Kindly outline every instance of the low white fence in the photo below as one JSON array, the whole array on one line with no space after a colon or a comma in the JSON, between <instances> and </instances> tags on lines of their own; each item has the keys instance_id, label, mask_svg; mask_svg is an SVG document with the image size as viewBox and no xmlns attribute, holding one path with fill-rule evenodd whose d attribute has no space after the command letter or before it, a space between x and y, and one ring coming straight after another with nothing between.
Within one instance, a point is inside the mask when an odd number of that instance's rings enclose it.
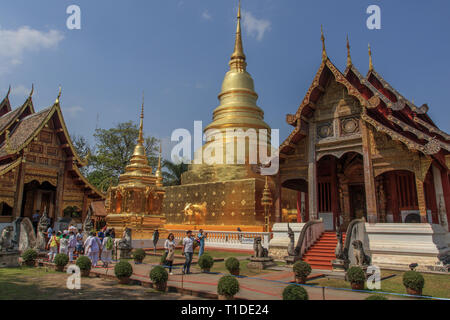
<instances>
[{"instance_id":1,"label":"low white fence","mask_svg":"<svg viewBox=\"0 0 450 320\"><path fill-rule=\"evenodd\" d=\"M269 244L271 233L267 232L246 232L224 231L209 231L207 230L203 232L207 234L205 241L205 247L208 248L229 249L240 250L245 250L252 251L253 247L254 239L261 236L263 248L269 248ZM186 237L186 232L183 230L168 230L169 232L174 234L176 240L181 240ZM193 231L193 234L195 237L198 233L198 231Z\"/></svg>"}]
</instances>

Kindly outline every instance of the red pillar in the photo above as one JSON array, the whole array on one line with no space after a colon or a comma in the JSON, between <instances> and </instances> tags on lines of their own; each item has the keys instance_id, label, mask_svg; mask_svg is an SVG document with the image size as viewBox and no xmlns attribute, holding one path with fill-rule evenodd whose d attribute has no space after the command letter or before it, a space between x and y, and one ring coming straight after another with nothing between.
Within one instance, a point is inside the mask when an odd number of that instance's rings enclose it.
<instances>
[{"instance_id":1,"label":"red pillar","mask_svg":"<svg viewBox=\"0 0 450 320\"><path fill-rule=\"evenodd\" d=\"M297 222L303 222L301 218L301 192L297 191Z\"/></svg>"},{"instance_id":2,"label":"red pillar","mask_svg":"<svg viewBox=\"0 0 450 320\"><path fill-rule=\"evenodd\" d=\"M445 169L441 169L441 177L443 192L446 210L447 215L447 219L449 227L449 232L450 230L450 186L449 175L448 170L444 168Z\"/></svg>"},{"instance_id":3,"label":"red pillar","mask_svg":"<svg viewBox=\"0 0 450 320\"><path fill-rule=\"evenodd\" d=\"M388 175L389 179L390 191L389 189L390 195L390 207L393 214L393 218L395 223L402 223L400 213L397 196L397 184L396 173L391 171Z\"/></svg>"}]
</instances>

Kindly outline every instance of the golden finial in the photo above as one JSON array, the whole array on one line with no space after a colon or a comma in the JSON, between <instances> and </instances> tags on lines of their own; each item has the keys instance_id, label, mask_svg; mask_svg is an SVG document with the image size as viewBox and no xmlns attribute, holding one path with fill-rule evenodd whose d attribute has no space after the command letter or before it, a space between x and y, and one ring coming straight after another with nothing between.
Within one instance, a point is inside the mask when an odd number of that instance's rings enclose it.
<instances>
[{"instance_id":1,"label":"golden finial","mask_svg":"<svg viewBox=\"0 0 450 320\"><path fill-rule=\"evenodd\" d=\"M143 93L142 100L141 113L140 120L140 124L139 135L138 142L142 144L144 142L143 135L143 128L144 110L144 91Z\"/></svg>"},{"instance_id":2,"label":"golden finial","mask_svg":"<svg viewBox=\"0 0 450 320\"><path fill-rule=\"evenodd\" d=\"M30 94L29 95L30 100L31 99L34 92L34 84L32 84L32 88Z\"/></svg>"},{"instance_id":3,"label":"golden finial","mask_svg":"<svg viewBox=\"0 0 450 320\"><path fill-rule=\"evenodd\" d=\"M241 1L239 0L239 4L237 18L237 22L236 35L234 51L231 57L230 64L230 69L236 69L239 71L244 71L246 67L246 65L245 61L246 57L243 50L242 38L241 29Z\"/></svg>"},{"instance_id":4,"label":"golden finial","mask_svg":"<svg viewBox=\"0 0 450 320\"><path fill-rule=\"evenodd\" d=\"M347 36L347 67L351 67L352 65L352 63L350 51L350 45L348 35Z\"/></svg>"},{"instance_id":5,"label":"golden finial","mask_svg":"<svg viewBox=\"0 0 450 320\"><path fill-rule=\"evenodd\" d=\"M369 60L369 71L373 71L375 69L373 68L372 53L370 43L368 44Z\"/></svg>"},{"instance_id":6,"label":"golden finial","mask_svg":"<svg viewBox=\"0 0 450 320\"><path fill-rule=\"evenodd\" d=\"M61 84L59 87L59 91L56 101L55 99L55 104L59 104L60 103L60 99L62 90Z\"/></svg>"},{"instance_id":7,"label":"golden finial","mask_svg":"<svg viewBox=\"0 0 450 320\"><path fill-rule=\"evenodd\" d=\"M321 33L322 49L322 60L325 61L328 59L326 51L325 43L325 39L323 29L323 25L321 25Z\"/></svg>"}]
</instances>

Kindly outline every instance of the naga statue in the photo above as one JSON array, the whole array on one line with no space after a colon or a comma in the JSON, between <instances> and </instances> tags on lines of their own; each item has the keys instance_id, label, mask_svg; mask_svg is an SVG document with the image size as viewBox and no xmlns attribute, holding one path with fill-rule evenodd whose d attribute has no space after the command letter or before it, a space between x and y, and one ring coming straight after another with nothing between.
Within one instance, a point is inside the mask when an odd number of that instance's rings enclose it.
<instances>
[{"instance_id":1,"label":"naga statue","mask_svg":"<svg viewBox=\"0 0 450 320\"><path fill-rule=\"evenodd\" d=\"M13 226L6 226L2 231L0 239L0 252L6 252L13 251L15 244L14 246L15 241L13 239L13 234L14 230Z\"/></svg>"},{"instance_id":2,"label":"naga statue","mask_svg":"<svg viewBox=\"0 0 450 320\"><path fill-rule=\"evenodd\" d=\"M50 219L47 214L46 210L45 209L39 221L37 228L37 237L36 242L35 249L39 251L45 251L46 243L46 237L44 233L46 232L51 223ZM47 235L50 236L52 235Z\"/></svg>"}]
</instances>

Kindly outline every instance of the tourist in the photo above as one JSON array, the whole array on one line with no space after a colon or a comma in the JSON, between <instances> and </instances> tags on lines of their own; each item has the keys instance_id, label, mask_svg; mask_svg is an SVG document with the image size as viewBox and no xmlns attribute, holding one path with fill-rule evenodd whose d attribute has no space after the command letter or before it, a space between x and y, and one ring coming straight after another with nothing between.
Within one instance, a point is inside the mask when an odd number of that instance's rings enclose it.
<instances>
[{"instance_id":1,"label":"tourist","mask_svg":"<svg viewBox=\"0 0 450 320\"><path fill-rule=\"evenodd\" d=\"M37 228L40 218L39 210L35 210L37 211L32 215L32 222L35 233L37 233Z\"/></svg>"},{"instance_id":2,"label":"tourist","mask_svg":"<svg viewBox=\"0 0 450 320\"><path fill-rule=\"evenodd\" d=\"M45 233L47 237L47 241L51 239L49 238L51 238L53 233L53 229L52 229L51 225L50 225Z\"/></svg>"},{"instance_id":3,"label":"tourist","mask_svg":"<svg viewBox=\"0 0 450 320\"><path fill-rule=\"evenodd\" d=\"M63 234L63 235L60 239L60 244L59 253L68 255L69 239L69 235L67 234Z\"/></svg>"},{"instance_id":4,"label":"tourist","mask_svg":"<svg viewBox=\"0 0 450 320\"><path fill-rule=\"evenodd\" d=\"M90 236L86 239L85 244L84 242L85 253L89 258L93 264L91 265L96 268L99 255L101 244L100 240L96 237L95 232L91 232Z\"/></svg>"},{"instance_id":5,"label":"tourist","mask_svg":"<svg viewBox=\"0 0 450 320\"><path fill-rule=\"evenodd\" d=\"M97 233L97 236L100 240L102 242L105 236L104 232L101 230Z\"/></svg>"},{"instance_id":6,"label":"tourist","mask_svg":"<svg viewBox=\"0 0 450 320\"><path fill-rule=\"evenodd\" d=\"M103 263L103 267L107 268L110 262L111 263L112 261L112 252L114 245L114 241L111 236L109 232L106 232L105 236L102 242L101 262L102 261Z\"/></svg>"},{"instance_id":7,"label":"tourist","mask_svg":"<svg viewBox=\"0 0 450 320\"><path fill-rule=\"evenodd\" d=\"M74 234L75 235L77 231L77 228L73 225L71 224L68 229L69 232L73 232Z\"/></svg>"},{"instance_id":8,"label":"tourist","mask_svg":"<svg viewBox=\"0 0 450 320\"><path fill-rule=\"evenodd\" d=\"M205 234L203 230L204 229L200 229L198 235L197 234L197 238L199 245L199 250L198 257L200 258L204 251L205 245L205 240L207 236L206 232Z\"/></svg>"},{"instance_id":9,"label":"tourist","mask_svg":"<svg viewBox=\"0 0 450 320\"><path fill-rule=\"evenodd\" d=\"M115 239L115 230L116 229L112 228L110 234L113 239Z\"/></svg>"},{"instance_id":10,"label":"tourist","mask_svg":"<svg viewBox=\"0 0 450 320\"><path fill-rule=\"evenodd\" d=\"M174 261L175 250L176 246L174 234L172 233L170 233L165 241L164 247L166 251L166 264L169 268L169 274L172 275L173 259Z\"/></svg>"},{"instance_id":11,"label":"tourist","mask_svg":"<svg viewBox=\"0 0 450 320\"><path fill-rule=\"evenodd\" d=\"M185 274L190 274L190 268L192 261L193 256L193 252L194 240L192 236L192 231L188 230L186 233L186 237L183 240L183 247L182 254L185 255L186 260L183 266L183 270L182 273Z\"/></svg>"},{"instance_id":12,"label":"tourist","mask_svg":"<svg viewBox=\"0 0 450 320\"><path fill-rule=\"evenodd\" d=\"M154 249L154 253L156 254L157 244L159 240L159 233L158 229L155 229L154 233L153 234L152 240L153 240Z\"/></svg>"},{"instance_id":13,"label":"tourist","mask_svg":"<svg viewBox=\"0 0 450 320\"><path fill-rule=\"evenodd\" d=\"M49 259L49 262L53 262L55 257L58 252L59 239L56 234L56 231L52 231L52 233L49 240L47 244L47 248L49 251L48 255Z\"/></svg>"},{"instance_id":14,"label":"tourist","mask_svg":"<svg viewBox=\"0 0 450 320\"><path fill-rule=\"evenodd\" d=\"M84 253L83 246L83 236L81 232L81 230L80 229L76 235L76 239L77 243L76 250L78 256Z\"/></svg>"},{"instance_id":15,"label":"tourist","mask_svg":"<svg viewBox=\"0 0 450 320\"><path fill-rule=\"evenodd\" d=\"M77 241L75 233L72 230L69 235L68 254L69 252L69 260L71 263L74 259L73 260L74 253L76 249L77 245Z\"/></svg>"}]
</instances>

